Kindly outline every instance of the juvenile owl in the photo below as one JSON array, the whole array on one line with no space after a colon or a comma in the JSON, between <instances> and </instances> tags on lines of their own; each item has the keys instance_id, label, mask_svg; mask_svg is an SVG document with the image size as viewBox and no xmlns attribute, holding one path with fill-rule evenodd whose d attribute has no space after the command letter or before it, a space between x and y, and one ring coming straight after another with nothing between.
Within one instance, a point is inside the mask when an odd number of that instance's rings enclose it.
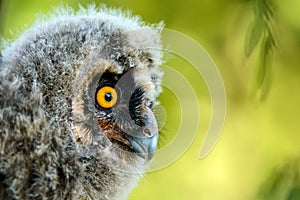
<instances>
[{"instance_id":1,"label":"juvenile owl","mask_svg":"<svg viewBox=\"0 0 300 200\"><path fill-rule=\"evenodd\" d=\"M2 47L0 65L0 199L94 199L107 200L124 199L135 186L138 179L155 152L158 140L158 128L153 109L157 103L156 99L161 91L160 83L162 74L159 69L162 57L160 39L161 24L147 25L138 18L117 10L105 8L97 9L92 6L74 13L70 8L60 9L48 19L37 23L20 35L16 41Z\"/></svg>"}]
</instances>

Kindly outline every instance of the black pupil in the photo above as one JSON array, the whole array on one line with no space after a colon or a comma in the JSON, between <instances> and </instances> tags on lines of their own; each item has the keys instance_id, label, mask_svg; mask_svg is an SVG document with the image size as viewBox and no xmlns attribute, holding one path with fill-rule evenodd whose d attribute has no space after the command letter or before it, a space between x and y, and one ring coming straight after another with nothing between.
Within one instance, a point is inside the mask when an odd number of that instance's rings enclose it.
<instances>
[{"instance_id":1,"label":"black pupil","mask_svg":"<svg viewBox=\"0 0 300 200\"><path fill-rule=\"evenodd\" d=\"M112 100L113 96L111 93L106 93L104 97L106 101L110 102Z\"/></svg>"}]
</instances>

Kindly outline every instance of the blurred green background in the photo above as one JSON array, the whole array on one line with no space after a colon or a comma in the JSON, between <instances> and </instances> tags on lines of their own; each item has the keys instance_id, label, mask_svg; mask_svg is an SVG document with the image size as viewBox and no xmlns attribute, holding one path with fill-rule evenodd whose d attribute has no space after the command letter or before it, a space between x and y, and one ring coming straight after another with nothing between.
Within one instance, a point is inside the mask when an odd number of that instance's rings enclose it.
<instances>
[{"instance_id":1,"label":"blurred green background","mask_svg":"<svg viewBox=\"0 0 300 200\"><path fill-rule=\"evenodd\" d=\"M161 170L147 174L129 197L129 200L150 200L155 199L178 200L188 199L195 200L247 200L266 199L295 200L300 199L300 92L300 0L289 0L283 1L273 0L274 8L273 16L274 22L273 26L276 30L277 44L272 59L273 63L268 66L271 79L267 80L270 85L266 98L262 101L257 100L253 87L256 77L260 46L258 45L251 56L247 58L244 53L246 35L255 16L253 6L257 0L186 0L182 1L160 0L107 0L99 1L81 0L77 1L73 0L1 0L0 26L2 36L10 40L16 37L16 33L20 32L27 27L23 24L31 25L38 14L51 11L53 6L62 5L69 5L77 10L79 2L83 6L92 2L103 3L107 5L124 9L130 9L134 15L140 15L144 21L155 23L163 20L168 28L176 30L188 35L200 43L209 53L218 66L226 87L227 99L227 115L222 135L214 150L203 160L199 159L200 148L209 125L211 106L208 92L202 79L193 75L193 71L184 60L172 56L167 64L179 70L188 79L195 89L199 102L201 113L201 119L197 136L190 147L181 158L171 165ZM160 99L169 116L164 129L161 145L170 141L176 132L178 118L176 116L178 104L171 93L167 90L161 95ZM171 111L176 110L175 116Z\"/></svg>"}]
</instances>

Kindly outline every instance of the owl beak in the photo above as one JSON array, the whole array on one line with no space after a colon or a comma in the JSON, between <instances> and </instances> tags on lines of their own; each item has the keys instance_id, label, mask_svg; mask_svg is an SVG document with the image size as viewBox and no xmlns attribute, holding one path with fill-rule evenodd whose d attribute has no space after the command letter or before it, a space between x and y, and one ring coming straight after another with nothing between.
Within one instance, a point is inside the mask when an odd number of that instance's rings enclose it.
<instances>
[{"instance_id":1,"label":"owl beak","mask_svg":"<svg viewBox=\"0 0 300 200\"><path fill-rule=\"evenodd\" d=\"M155 134L150 137L142 136L128 136L127 141L128 139L128 141L132 147L132 148L140 157L144 158L146 162L149 162L153 157L156 150L157 145L158 141L158 134Z\"/></svg>"},{"instance_id":2,"label":"owl beak","mask_svg":"<svg viewBox=\"0 0 300 200\"><path fill-rule=\"evenodd\" d=\"M139 128L139 134L132 135L128 134L126 139L127 139L131 146L134 151L141 157L145 159L145 162L149 162L153 157L157 147L158 141L158 128L156 120L156 118L151 110L147 107L145 107L142 113L143 113L144 125Z\"/></svg>"}]
</instances>

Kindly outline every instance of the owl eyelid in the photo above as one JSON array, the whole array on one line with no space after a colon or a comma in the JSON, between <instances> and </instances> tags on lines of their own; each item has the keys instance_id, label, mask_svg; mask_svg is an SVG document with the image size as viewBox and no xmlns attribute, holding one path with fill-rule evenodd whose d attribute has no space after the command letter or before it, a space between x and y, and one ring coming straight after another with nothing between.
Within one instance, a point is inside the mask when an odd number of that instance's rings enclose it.
<instances>
[{"instance_id":1,"label":"owl eyelid","mask_svg":"<svg viewBox=\"0 0 300 200\"><path fill-rule=\"evenodd\" d=\"M107 71L103 73L100 78L99 82L99 86L98 88L104 87L105 86L109 86L114 88L117 82L121 77L123 75L119 74L115 74Z\"/></svg>"}]
</instances>

